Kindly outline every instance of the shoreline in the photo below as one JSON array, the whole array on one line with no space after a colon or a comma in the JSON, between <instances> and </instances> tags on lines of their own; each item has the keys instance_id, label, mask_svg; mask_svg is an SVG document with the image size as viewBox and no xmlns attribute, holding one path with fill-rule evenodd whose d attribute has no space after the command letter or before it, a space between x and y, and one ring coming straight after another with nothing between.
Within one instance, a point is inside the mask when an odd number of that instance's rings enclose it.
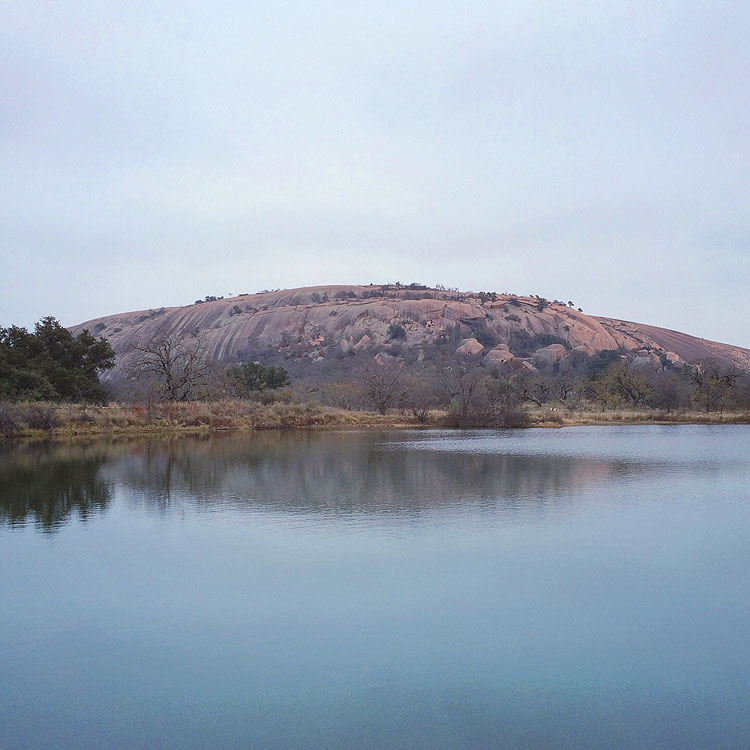
<instances>
[{"instance_id":1,"label":"shoreline","mask_svg":"<svg viewBox=\"0 0 750 750\"><path fill-rule=\"evenodd\" d=\"M109 404L105 406L39 403L14 404L0 415L0 438L24 440L129 437L152 437L178 435L201 435L239 431L284 430L408 430L444 428L444 412L433 412L425 422L395 411L383 415L374 412L347 410L310 403L262 403L239 401L144 404ZM750 424L750 412L667 412L655 410L587 411L570 411L560 408L534 408L528 410L529 425L517 429L626 425L705 425Z\"/></svg>"}]
</instances>

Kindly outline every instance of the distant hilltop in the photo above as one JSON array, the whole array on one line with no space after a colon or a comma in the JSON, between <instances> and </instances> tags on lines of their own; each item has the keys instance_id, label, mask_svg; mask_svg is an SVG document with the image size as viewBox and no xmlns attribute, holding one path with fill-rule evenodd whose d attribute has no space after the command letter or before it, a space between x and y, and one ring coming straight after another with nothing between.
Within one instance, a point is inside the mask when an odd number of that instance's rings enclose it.
<instances>
[{"instance_id":1,"label":"distant hilltop","mask_svg":"<svg viewBox=\"0 0 750 750\"><path fill-rule=\"evenodd\" d=\"M386 284L365 286L338 285L279 290L222 298L209 296L190 305L122 313L94 319L73 327L73 334L85 329L108 339L119 356L117 365L107 378L116 378L127 366L132 350L166 334L204 339L209 358L225 363L260 358L314 362L351 357L387 357L430 358L436 350L479 359L488 364L533 370L537 364L548 359L557 362L577 351L592 355L607 349L629 353L635 366L647 368L666 362L687 363L708 359L750 370L750 350L650 325L587 315L570 301L492 292L469 292L419 285Z\"/></svg>"}]
</instances>

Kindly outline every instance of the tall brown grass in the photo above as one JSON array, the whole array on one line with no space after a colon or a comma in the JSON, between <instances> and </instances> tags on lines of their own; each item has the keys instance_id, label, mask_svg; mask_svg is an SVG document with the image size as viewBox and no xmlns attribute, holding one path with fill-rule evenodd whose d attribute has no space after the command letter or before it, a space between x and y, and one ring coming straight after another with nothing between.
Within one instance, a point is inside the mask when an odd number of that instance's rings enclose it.
<instances>
[{"instance_id":1,"label":"tall brown grass","mask_svg":"<svg viewBox=\"0 0 750 750\"><path fill-rule=\"evenodd\" d=\"M553 411L543 408L536 408L530 411L532 426L572 426L626 424L750 424L750 411L735 411L713 412L693 411L639 410L631 409L599 411L557 409Z\"/></svg>"},{"instance_id":2,"label":"tall brown grass","mask_svg":"<svg viewBox=\"0 0 750 750\"><path fill-rule=\"evenodd\" d=\"M317 403L278 403L264 404L257 401L220 400L211 402L134 404L112 403L105 406L43 403L0 403L0 436L11 437L18 436L119 434L181 432L203 432L238 429L318 428L364 426L395 426L409 421L393 415L383 417L372 413L352 411L322 406Z\"/></svg>"},{"instance_id":3,"label":"tall brown grass","mask_svg":"<svg viewBox=\"0 0 750 750\"><path fill-rule=\"evenodd\" d=\"M359 428L422 427L450 425L446 413L432 411L425 424L412 416L393 412L383 415L372 412L348 410L324 406L316 402L301 403L219 400L208 402L136 404L113 403L103 406L72 404L0 402L0 437L83 436L129 434L201 433L226 430ZM529 426L544 427L619 424L750 424L750 412L671 412L652 410L591 411L536 408L528 410Z\"/></svg>"}]
</instances>

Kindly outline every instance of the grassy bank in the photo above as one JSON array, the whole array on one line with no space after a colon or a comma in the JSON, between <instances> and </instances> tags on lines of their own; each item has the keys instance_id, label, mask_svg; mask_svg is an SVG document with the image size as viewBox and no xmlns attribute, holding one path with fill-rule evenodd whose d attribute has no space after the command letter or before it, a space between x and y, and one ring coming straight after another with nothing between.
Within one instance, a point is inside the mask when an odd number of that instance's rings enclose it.
<instances>
[{"instance_id":1,"label":"grassy bank","mask_svg":"<svg viewBox=\"0 0 750 750\"><path fill-rule=\"evenodd\" d=\"M383 415L372 412L337 409L314 403L280 403L264 404L252 401L224 400L213 402L142 404L110 404L105 406L41 403L0 404L0 437L59 437L188 433L200 433L229 430L292 429L313 429L441 427L445 425L445 413L432 412L424 424L410 415L393 411ZM621 424L750 424L750 412L669 412L654 410L595 411L536 408L528 411L531 427L550 427Z\"/></svg>"},{"instance_id":2,"label":"grassy bank","mask_svg":"<svg viewBox=\"0 0 750 750\"><path fill-rule=\"evenodd\" d=\"M362 427L385 428L410 426L415 421L396 413L383 416L370 412L342 410L313 403L280 403L264 404L251 401L224 400L211 402L140 404L110 404L103 406L39 403L0 404L0 437L64 437L106 435L139 434L199 433L226 430L276 429L293 428L299 429L354 428Z\"/></svg>"},{"instance_id":3,"label":"grassy bank","mask_svg":"<svg viewBox=\"0 0 750 750\"><path fill-rule=\"evenodd\" d=\"M597 411L536 408L530 411L531 426L540 427L584 426L620 424L624 425L645 424L750 424L750 411L733 412L675 411L669 412L661 410L619 410Z\"/></svg>"}]
</instances>

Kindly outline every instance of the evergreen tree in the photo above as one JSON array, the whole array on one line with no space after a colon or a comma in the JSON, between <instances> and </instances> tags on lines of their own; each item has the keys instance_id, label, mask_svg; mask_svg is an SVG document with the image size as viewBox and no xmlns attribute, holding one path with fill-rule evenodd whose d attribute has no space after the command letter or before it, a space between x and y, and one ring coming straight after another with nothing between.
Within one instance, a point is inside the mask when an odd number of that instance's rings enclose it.
<instances>
[{"instance_id":1,"label":"evergreen tree","mask_svg":"<svg viewBox=\"0 0 750 750\"><path fill-rule=\"evenodd\" d=\"M45 317L37 323L32 333L21 327L0 328L0 398L11 400L36 400L101 402L105 400L105 394L99 379L100 373L114 366L115 354L107 340L95 337L86 330L75 337L53 317Z\"/></svg>"}]
</instances>

